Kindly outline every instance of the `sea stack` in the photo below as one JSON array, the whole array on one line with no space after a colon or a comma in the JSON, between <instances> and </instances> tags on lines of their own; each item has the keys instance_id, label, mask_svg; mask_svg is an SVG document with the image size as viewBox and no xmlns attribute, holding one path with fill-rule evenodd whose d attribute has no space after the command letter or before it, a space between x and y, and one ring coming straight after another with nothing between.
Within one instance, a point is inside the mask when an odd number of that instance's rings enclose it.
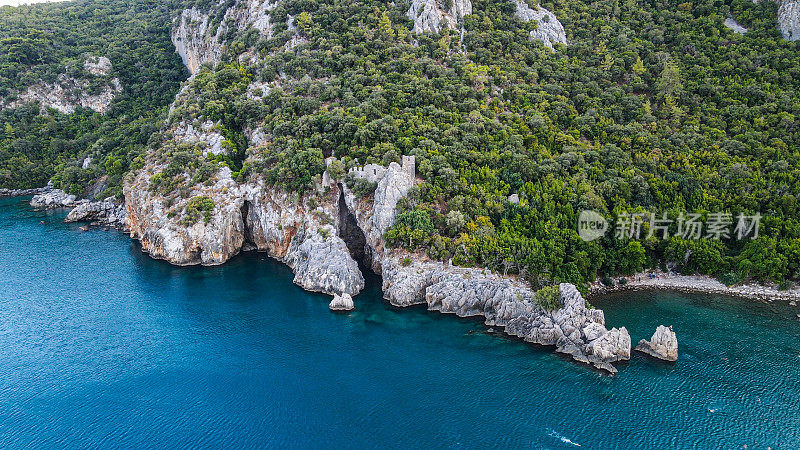
<instances>
[{"instance_id":1,"label":"sea stack","mask_svg":"<svg viewBox=\"0 0 800 450\"><path fill-rule=\"evenodd\" d=\"M348 293L344 293L340 295L336 294L333 298L329 305L330 310L335 311L351 311L355 309L353 299Z\"/></svg>"},{"instance_id":2,"label":"sea stack","mask_svg":"<svg viewBox=\"0 0 800 450\"><path fill-rule=\"evenodd\" d=\"M666 361L676 361L678 357L678 344L675 332L670 328L660 325L653 335L650 341L642 339L636 347L635 350Z\"/></svg>"}]
</instances>

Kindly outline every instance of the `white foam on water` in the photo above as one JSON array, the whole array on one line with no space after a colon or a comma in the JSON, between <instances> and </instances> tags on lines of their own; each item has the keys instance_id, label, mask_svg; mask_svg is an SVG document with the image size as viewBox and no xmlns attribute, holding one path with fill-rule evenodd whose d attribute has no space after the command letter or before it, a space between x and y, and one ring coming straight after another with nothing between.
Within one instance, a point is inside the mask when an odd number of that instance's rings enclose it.
<instances>
[{"instance_id":1,"label":"white foam on water","mask_svg":"<svg viewBox=\"0 0 800 450\"><path fill-rule=\"evenodd\" d=\"M577 447L581 447L581 444L579 444L558 433L551 429L548 429L548 435L555 438L559 439L561 442L572 445Z\"/></svg>"}]
</instances>

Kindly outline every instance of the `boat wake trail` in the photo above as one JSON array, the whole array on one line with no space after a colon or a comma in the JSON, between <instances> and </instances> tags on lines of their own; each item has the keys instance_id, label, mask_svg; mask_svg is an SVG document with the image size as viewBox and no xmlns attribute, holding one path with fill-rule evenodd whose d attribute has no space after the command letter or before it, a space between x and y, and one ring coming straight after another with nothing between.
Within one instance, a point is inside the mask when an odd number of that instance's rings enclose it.
<instances>
[{"instance_id":1,"label":"boat wake trail","mask_svg":"<svg viewBox=\"0 0 800 450\"><path fill-rule=\"evenodd\" d=\"M548 435L557 439L566 444L573 445L571 446L581 447L581 444L576 443L564 436L551 429L548 429Z\"/></svg>"}]
</instances>

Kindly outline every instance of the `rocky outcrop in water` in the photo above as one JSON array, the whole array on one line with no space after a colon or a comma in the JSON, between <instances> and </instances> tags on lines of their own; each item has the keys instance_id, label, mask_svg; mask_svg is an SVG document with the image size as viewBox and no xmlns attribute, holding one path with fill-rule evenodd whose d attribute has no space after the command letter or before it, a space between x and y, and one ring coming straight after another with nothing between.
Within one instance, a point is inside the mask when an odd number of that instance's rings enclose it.
<instances>
[{"instance_id":1,"label":"rocky outcrop in water","mask_svg":"<svg viewBox=\"0 0 800 450\"><path fill-rule=\"evenodd\" d=\"M537 29L530 32L531 39L542 41L544 45L552 50L555 43L567 45L565 30L553 13L540 6L534 9L529 6L525 0L514 0L516 7L516 16L521 20L526 22L533 21L537 22Z\"/></svg>"},{"instance_id":2,"label":"rocky outcrop in water","mask_svg":"<svg viewBox=\"0 0 800 450\"><path fill-rule=\"evenodd\" d=\"M505 326L505 333L535 344L554 346L558 352L570 355L575 360L589 364L615 374L614 362L630 359L631 341L626 328L606 330L602 311L587 308L584 299L573 285L563 284L559 287L561 308L552 312L542 308L535 300L535 293L526 284L479 269L452 267L439 262L424 262L414 261L405 265L394 255L383 258L383 285L385 298L394 306L407 306L421 303L426 304L429 310L453 314L463 317L483 316L486 326Z\"/></svg>"},{"instance_id":3,"label":"rocky outcrop in water","mask_svg":"<svg viewBox=\"0 0 800 450\"><path fill-rule=\"evenodd\" d=\"M660 325L653 335L650 341L642 339L636 347L635 350L666 361L676 361L678 357L678 344L676 335L672 328Z\"/></svg>"},{"instance_id":4,"label":"rocky outcrop in water","mask_svg":"<svg viewBox=\"0 0 800 450\"><path fill-rule=\"evenodd\" d=\"M351 311L355 309L354 304L352 297L348 294L344 294L340 295L336 294L333 298L329 304L329 308L333 311Z\"/></svg>"},{"instance_id":5,"label":"rocky outcrop in water","mask_svg":"<svg viewBox=\"0 0 800 450\"><path fill-rule=\"evenodd\" d=\"M48 192L52 189L49 187L44 187L42 188L20 189L12 189L0 188L0 198L7 197L16 197L32 195L36 195Z\"/></svg>"},{"instance_id":6,"label":"rocky outcrop in water","mask_svg":"<svg viewBox=\"0 0 800 450\"><path fill-rule=\"evenodd\" d=\"M416 33L432 32L437 33L444 29L456 29L459 22L464 16L472 13L472 4L470 0L452 0L450 8L445 10L443 4L435 0L412 0L411 6L405 15L415 23L411 32Z\"/></svg>"},{"instance_id":7,"label":"rocky outcrop in water","mask_svg":"<svg viewBox=\"0 0 800 450\"><path fill-rule=\"evenodd\" d=\"M57 189L52 189L40 194L36 195L31 199L30 204L33 207L39 209L48 209L72 207L76 206L77 197L74 195L65 193L63 190Z\"/></svg>"},{"instance_id":8,"label":"rocky outcrop in water","mask_svg":"<svg viewBox=\"0 0 800 450\"><path fill-rule=\"evenodd\" d=\"M89 222L100 225L112 227L124 230L127 230L127 212L124 205L116 203L112 197L102 201L92 202L82 201L76 207L72 209L65 219L65 222Z\"/></svg>"},{"instance_id":9,"label":"rocky outcrop in water","mask_svg":"<svg viewBox=\"0 0 800 450\"><path fill-rule=\"evenodd\" d=\"M800 0L781 0L777 15L778 25L785 40L796 41L800 38Z\"/></svg>"}]
</instances>

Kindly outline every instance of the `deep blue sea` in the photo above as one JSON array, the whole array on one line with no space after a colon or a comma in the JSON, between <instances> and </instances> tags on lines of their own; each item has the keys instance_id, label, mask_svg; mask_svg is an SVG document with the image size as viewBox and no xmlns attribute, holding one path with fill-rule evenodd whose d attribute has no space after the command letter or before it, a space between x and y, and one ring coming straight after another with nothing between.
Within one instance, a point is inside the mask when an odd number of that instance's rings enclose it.
<instances>
[{"instance_id":1,"label":"deep blue sea","mask_svg":"<svg viewBox=\"0 0 800 450\"><path fill-rule=\"evenodd\" d=\"M293 285L291 271L261 254L244 254L222 266L181 268L148 258L125 234L97 229L82 233L77 225L62 223L65 212L34 212L23 199L0 199L0 448L215 447L362 448L366 447L541 448L800 448L800 324L795 307L723 298L661 293L626 294L594 301L605 310L609 326L627 326L634 340L650 336L659 324L673 324L680 341L680 360L671 365L635 355L616 377L605 376L544 349L486 333L480 322L427 312L424 308L394 309L382 301L377 278L355 300L357 311L347 314L330 313L326 296L308 293Z\"/></svg>"}]
</instances>

